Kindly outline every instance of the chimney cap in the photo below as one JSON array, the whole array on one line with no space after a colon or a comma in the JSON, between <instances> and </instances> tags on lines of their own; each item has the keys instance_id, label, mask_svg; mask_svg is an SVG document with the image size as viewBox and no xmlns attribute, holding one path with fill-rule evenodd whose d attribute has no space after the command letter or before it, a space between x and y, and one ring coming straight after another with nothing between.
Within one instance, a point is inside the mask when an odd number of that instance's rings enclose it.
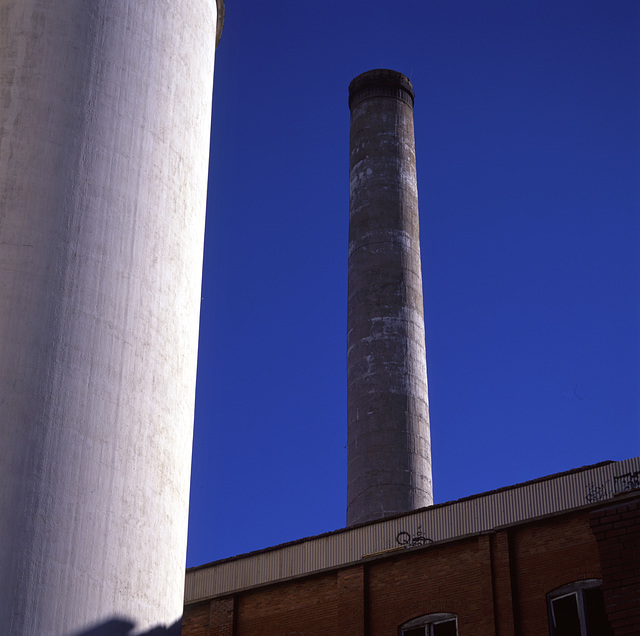
<instances>
[{"instance_id":1,"label":"chimney cap","mask_svg":"<svg viewBox=\"0 0 640 636\"><path fill-rule=\"evenodd\" d=\"M218 44L219 44L222 33L224 22L225 7L224 0L216 0L217 13L216 34L216 38L215 47L217 48Z\"/></svg>"},{"instance_id":2,"label":"chimney cap","mask_svg":"<svg viewBox=\"0 0 640 636\"><path fill-rule=\"evenodd\" d=\"M351 109L362 101L372 97L394 97L403 101L413 108L415 96L411 81L403 74L397 71L386 69L375 69L363 73L354 78L349 85L349 108Z\"/></svg>"}]
</instances>

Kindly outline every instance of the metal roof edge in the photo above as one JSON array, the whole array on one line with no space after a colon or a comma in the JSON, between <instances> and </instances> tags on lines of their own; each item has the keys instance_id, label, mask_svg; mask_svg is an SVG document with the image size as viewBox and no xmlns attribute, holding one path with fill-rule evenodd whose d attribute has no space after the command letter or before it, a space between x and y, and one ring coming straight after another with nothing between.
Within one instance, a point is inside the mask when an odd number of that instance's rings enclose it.
<instances>
[{"instance_id":1,"label":"metal roof edge","mask_svg":"<svg viewBox=\"0 0 640 636\"><path fill-rule=\"evenodd\" d=\"M630 491L637 493L640 486L640 457L615 462L608 461L582 467L452 501L278 545L188 569L185 584L185 605L242 591L353 565L365 559L393 558L402 552L398 547L419 549L500 529L611 503Z\"/></svg>"},{"instance_id":2,"label":"metal roof edge","mask_svg":"<svg viewBox=\"0 0 640 636\"><path fill-rule=\"evenodd\" d=\"M342 533L358 528L368 526L382 522L400 518L426 510L432 510L453 505L520 488L534 484L617 463L613 460L605 460L600 462L552 474L487 491L466 496L459 499L442 502L421 508L346 527L340 528L315 535L301 538L260 549L234 555L195 566L186 568L187 573L256 555L262 554L309 541Z\"/></svg>"}]
</instances>

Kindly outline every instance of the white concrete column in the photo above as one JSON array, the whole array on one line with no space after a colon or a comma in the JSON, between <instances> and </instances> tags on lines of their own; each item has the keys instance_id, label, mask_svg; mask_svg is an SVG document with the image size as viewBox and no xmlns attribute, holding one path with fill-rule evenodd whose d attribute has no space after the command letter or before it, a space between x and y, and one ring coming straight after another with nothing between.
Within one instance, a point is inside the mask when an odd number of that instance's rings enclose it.
<instances>
[{"instance_id":1,"label":"white concrete column","mask_svg":"<svg viewBox=\"0 0 640 636\"><path fill-rule=\"evenodd\" d=\"M217 0L0 0L0 600L0 633L18 636L75 635L114 619L131 622L139 631L173 623L181 616L187 532L187 518L214 57L218 16Z\"/></svg>"}]
</instances>

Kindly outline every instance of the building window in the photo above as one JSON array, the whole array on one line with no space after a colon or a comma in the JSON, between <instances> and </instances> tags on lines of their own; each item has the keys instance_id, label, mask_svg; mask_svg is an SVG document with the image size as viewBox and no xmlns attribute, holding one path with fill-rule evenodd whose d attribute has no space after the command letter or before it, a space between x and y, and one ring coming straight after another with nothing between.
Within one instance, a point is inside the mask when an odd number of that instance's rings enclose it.
<instances>
[{"instance_id":1,"label":"building window","mask_svg":"<svg viewBox=\"0 0 640 636\"><path fill-rule=\"evenodd\" d=\"M597 579L590 579L572 583L552 591L547 595L550 627L550 636L613 636L613 631L607 618L601 586L601 581Z\"/></svg>"},{"instance_id":2,"label":"building window","mask_svg":"<svg viewBox=\"0 0 640 636\"><path fill-rule=\"evenodd\" d=\"M400 636L457 636L457 618L455 614L447 613L435 613L416 618L402 625L399 632Z\"/></svg>"}]
</instances>

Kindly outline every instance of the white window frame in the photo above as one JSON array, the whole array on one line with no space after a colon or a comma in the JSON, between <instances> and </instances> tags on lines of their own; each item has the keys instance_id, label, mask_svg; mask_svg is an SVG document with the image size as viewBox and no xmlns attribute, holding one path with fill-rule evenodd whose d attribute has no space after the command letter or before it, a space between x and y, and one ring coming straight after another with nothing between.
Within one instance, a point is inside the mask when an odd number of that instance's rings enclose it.
<instances>
[{"instance_id":1,"label":"white window frame","mask_svg":"<svg viewBox=\"0 0 640 636\"><path fill-rule=\"evenodd\" d=\"M431 613L433 614L424 615L408 621L399 627L399 636L403 636L407 630L423 627L425 628L425 636L432 636L432 626L449 621L454 620L457 634L457 615L453 613Z\"/></svg>"},{"instance_id":2,"label":"white window frame","mask_svg":"<svg viewBox=\"0 0 640 636\"><path fill-rule=\"evenodd\" d=\"M562 598L572 596L576 596L576 603L580 624L581 636L589 636L587 633L587 619L585 611L584 591L601 587L602 583L601 579L587 579L579 581L573 582L555 589L547 594L547 598L549 618L549 628L551 636L555 636L556 632L556 620L553 602Z\"/></svg>"}]
</instances>

